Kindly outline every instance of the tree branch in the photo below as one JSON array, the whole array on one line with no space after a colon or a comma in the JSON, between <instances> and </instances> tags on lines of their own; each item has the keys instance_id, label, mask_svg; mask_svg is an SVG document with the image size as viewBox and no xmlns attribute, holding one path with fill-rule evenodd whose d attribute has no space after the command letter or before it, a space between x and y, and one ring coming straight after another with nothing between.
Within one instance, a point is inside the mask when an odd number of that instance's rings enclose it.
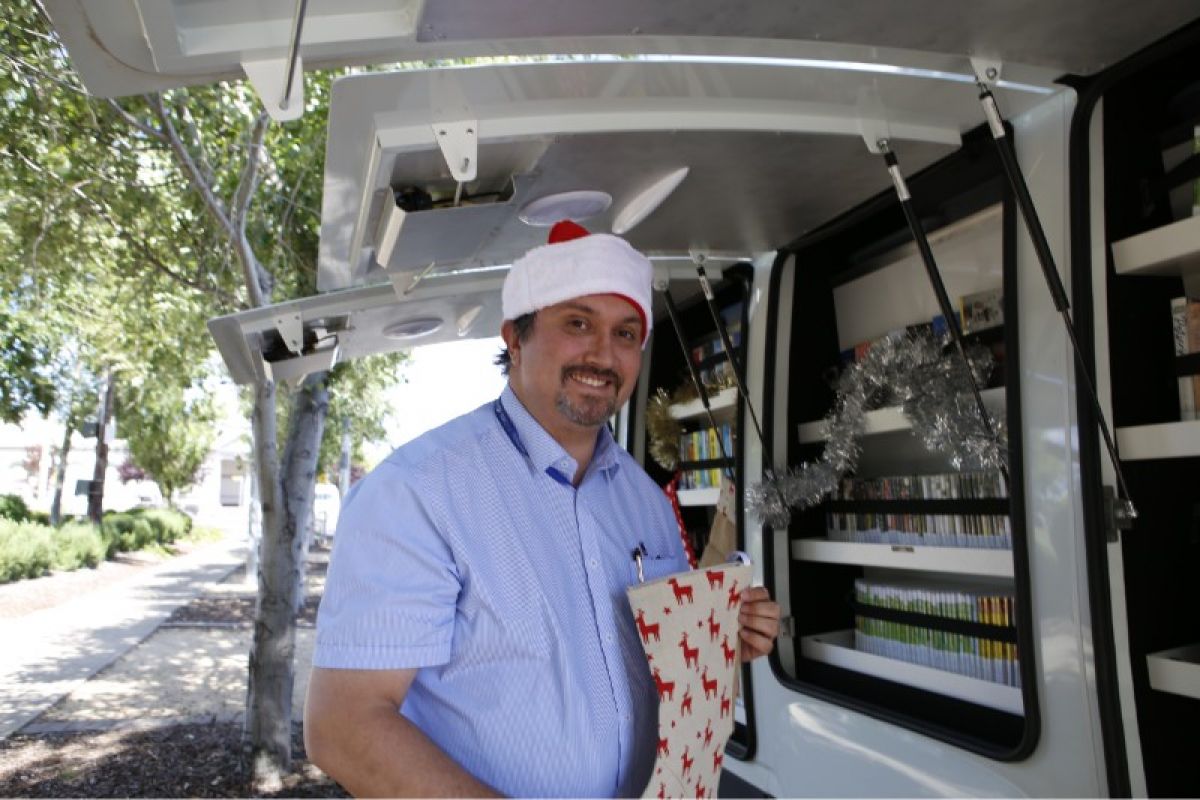
<instances>
[{"instance_id":1,"label":"tree branch","mask_svg":"<svg viewBox=\"0 0 1200 800\"><path fill-rule=\"evenodd\" d=\"M213 217L232 239L237 234L222 202L214 193L211 184L206 181L195 160L187 149L170 119L163 102L161 94L148 95L147 99L159 120L163 134L176 160L195 190L200 194L205 206Z\"/></svg>"},{"instance_id":2,"label":"tree branch","mask_svg":"<svg viewBox=\"0 0 1200 800\"><path fill-rule=\"evenodd\" d=\"M167 137L163 130L154 128L146 124L131 114L115 100L110 98L107 102L127 123L141 131L147 135L162 141L166 141Z\"/></svg>"},{"instance_id":3,"label":"tree branch","mask_svg":"<svg viewBox=\"0 0 1200 800\"><path fill-rule=\"evenodd\" d=\"M235 249L243 266L252 265L254 269L248 270L247 277L248 284L252 282L251 297L259 307L265 304L264 298L270 294L270 279L255 255L246 236L246 229L248 209L258 184L262 157L265 151L264 144L265 136L271 119L265 110L259 113L252 129L246 163L238 184L234 199L233 222L236 233L234 241Z\"/></svg>"},{"instance_id":4,"label":"tree branch","mask_svg":"<svg viewBox=\"0 0 1200 800\"><path fill-rule=\"evenodd\" d=\"M164 106L161 93L147 97L161 124L169 145L179 164L202 199L210 214L225 232L238 257L251 305L256 308L265 305L264 294L260 278L261 267L246 238L244 228L244 219L239 226L235 226L227 213L224 205L214 192L211 184L205 181L201 170L184 145ZM265 126L259 131L259 125L256 121L257 144L261 145L262 137L265 133ZM239 195L243 189L239 185Z\"/></svg>"}]
</instances>

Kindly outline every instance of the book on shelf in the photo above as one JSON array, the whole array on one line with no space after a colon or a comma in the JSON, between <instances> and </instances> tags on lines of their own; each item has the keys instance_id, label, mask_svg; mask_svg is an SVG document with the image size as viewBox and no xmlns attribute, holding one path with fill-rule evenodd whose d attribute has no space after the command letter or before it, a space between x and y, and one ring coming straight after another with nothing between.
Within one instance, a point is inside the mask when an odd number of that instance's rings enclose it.
<instances>
[{"instance_id":1,"label":"book on shelf","mask_svg":"<svg viewBox=\"0 0 1200 800\"><path fill-rule=\"evenodd\" d=\"M943 630L936 627L885 620L870 615L869 608L874 607L901 611L944 619L987 624L1009 628L1015 627L1015 597L1003 591L923 581L881 581L859 577L855 582L855 599L860 611L855 618L855 649L877 655L1014 687L1021 686L1018 651L1015 643Z\"/></svg>"},{"instance_id":2,"label":"book on shelf","mask_svg":"<svg viewBox=\"0 0 1200 800\"><path fill-rule=\"evenodd\" d=\"M1172 329L1175 357L1200 352L1200 298L1177 297L1171 300ZM1200 375L1180 375L1177 380L1180 409L1180 419L1185 421L1197 419L1197 410L1200 406Z\"/></svg>"},{"instance_id":3,"label":"book on shelf","mask_svg":"<svg viewBox=\"0 0 1200 800\"><path fill-rule=\"evenodd\" d=\"M699 462L713 460L732 456L733 448L732 424L726 423L714 428L710 427L683 433L680 437L679 450L681 462ZM715 467L687 469L681 473L679 489L695 489L720 487L722 467Z\"/></svg>"},{"instance_id":4,"label":"book on shelf","mask_svg":"<svg viewBox=\"0 0 1200 800\"><path fill-rule=\"evenodd\" d=\"M980 514L890 513L882 511L842 512L827 512L827 537L832 541L874 544L995 549L1012 549L1011 523L1007 515ZM998 471L986 470L950 473L872 478L843 478L835 499L843 500L968 499L1002 498L1006 496L1002 476Z\"/></svg>"}]
</instances>

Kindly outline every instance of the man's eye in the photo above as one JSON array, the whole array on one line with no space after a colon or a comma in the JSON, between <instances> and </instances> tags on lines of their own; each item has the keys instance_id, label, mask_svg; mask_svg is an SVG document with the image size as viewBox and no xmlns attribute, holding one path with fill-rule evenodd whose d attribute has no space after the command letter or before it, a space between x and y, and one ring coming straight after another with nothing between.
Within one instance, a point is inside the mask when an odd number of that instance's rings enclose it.
<instances>
[{"instance_id":1,"label":"man's eye","mask_svg":"<svg viewBox=\"0 0 1200 800\"><path fill-rule=\"evenodd\" d=\"M572 318L568 320L568 326L577 329L581 330L586 328L587 324L586 320L579 318Z\"/></svg>"},{"instance_id":2,"label":"man's eye","mask_svg":"<svg viewBox=\"0 0 1200 800\"><path fill-rule=\"evenodd\" d=\"M634 341L638 339L637 333L631 329L623 329L618 331L618 335L622 338L630 341Z\"/></svg>"}]
</instances>

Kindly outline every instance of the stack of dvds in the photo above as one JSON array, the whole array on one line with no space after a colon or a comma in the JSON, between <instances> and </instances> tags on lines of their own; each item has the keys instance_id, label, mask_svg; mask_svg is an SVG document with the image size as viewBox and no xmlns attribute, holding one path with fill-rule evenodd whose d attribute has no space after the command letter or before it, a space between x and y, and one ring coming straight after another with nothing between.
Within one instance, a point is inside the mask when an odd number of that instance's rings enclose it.
<instances>
[{"instance_id":1,"label":"stack of dvds","mask_svg":"<svg viewBox=\"0 0 1200 800\"><path fill-rule=\"evenodd\" d=\"M974 678L1016 687L1020 686L1019 661L1016 644L914 625L883 620L864 615L856 615L855 648L873 654L956 673ZM861 578L855 581L855 599L860 606L873 606L910 612L930 616L1009 627L1015 626L1015 606L1013 596L1002 592L946 586L887 583Z\"/></svg>"},{"instance_id":2,"label":"stack of dvds","mask_svg":"<svg viewBox=\"0 0 1200 800\"><path fill-rule=\"evenodd\" d=\"M836 541L882 544L1012 549L1011 525L1008 516L984 514L923 514L868 511L855 513L827 512L828 539ZM867 479L846 478L841 482L835 500L982 499L1004 497L1004 483L998 470L924 475L902 476Z\"/></svg>"}]
</instances>

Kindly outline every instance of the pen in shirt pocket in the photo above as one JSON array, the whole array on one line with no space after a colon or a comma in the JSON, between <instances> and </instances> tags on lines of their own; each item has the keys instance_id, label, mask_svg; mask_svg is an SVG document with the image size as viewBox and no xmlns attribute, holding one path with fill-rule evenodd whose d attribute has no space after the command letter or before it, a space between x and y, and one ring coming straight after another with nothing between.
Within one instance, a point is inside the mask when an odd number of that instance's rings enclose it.
<instances>
[{"instance_id":1,"label":"pen in shirt pocket","mask_svg":"<svg viewBox=\"0 0 1200 800\"><path fill-rule=\"evenodd\" d=\"M647 551L644 542L639 542L637 547L632 550L632 557L636 565L638 580L639 583L644 583L643 558L647 555Z\"/></svg>"}]
</instances>

